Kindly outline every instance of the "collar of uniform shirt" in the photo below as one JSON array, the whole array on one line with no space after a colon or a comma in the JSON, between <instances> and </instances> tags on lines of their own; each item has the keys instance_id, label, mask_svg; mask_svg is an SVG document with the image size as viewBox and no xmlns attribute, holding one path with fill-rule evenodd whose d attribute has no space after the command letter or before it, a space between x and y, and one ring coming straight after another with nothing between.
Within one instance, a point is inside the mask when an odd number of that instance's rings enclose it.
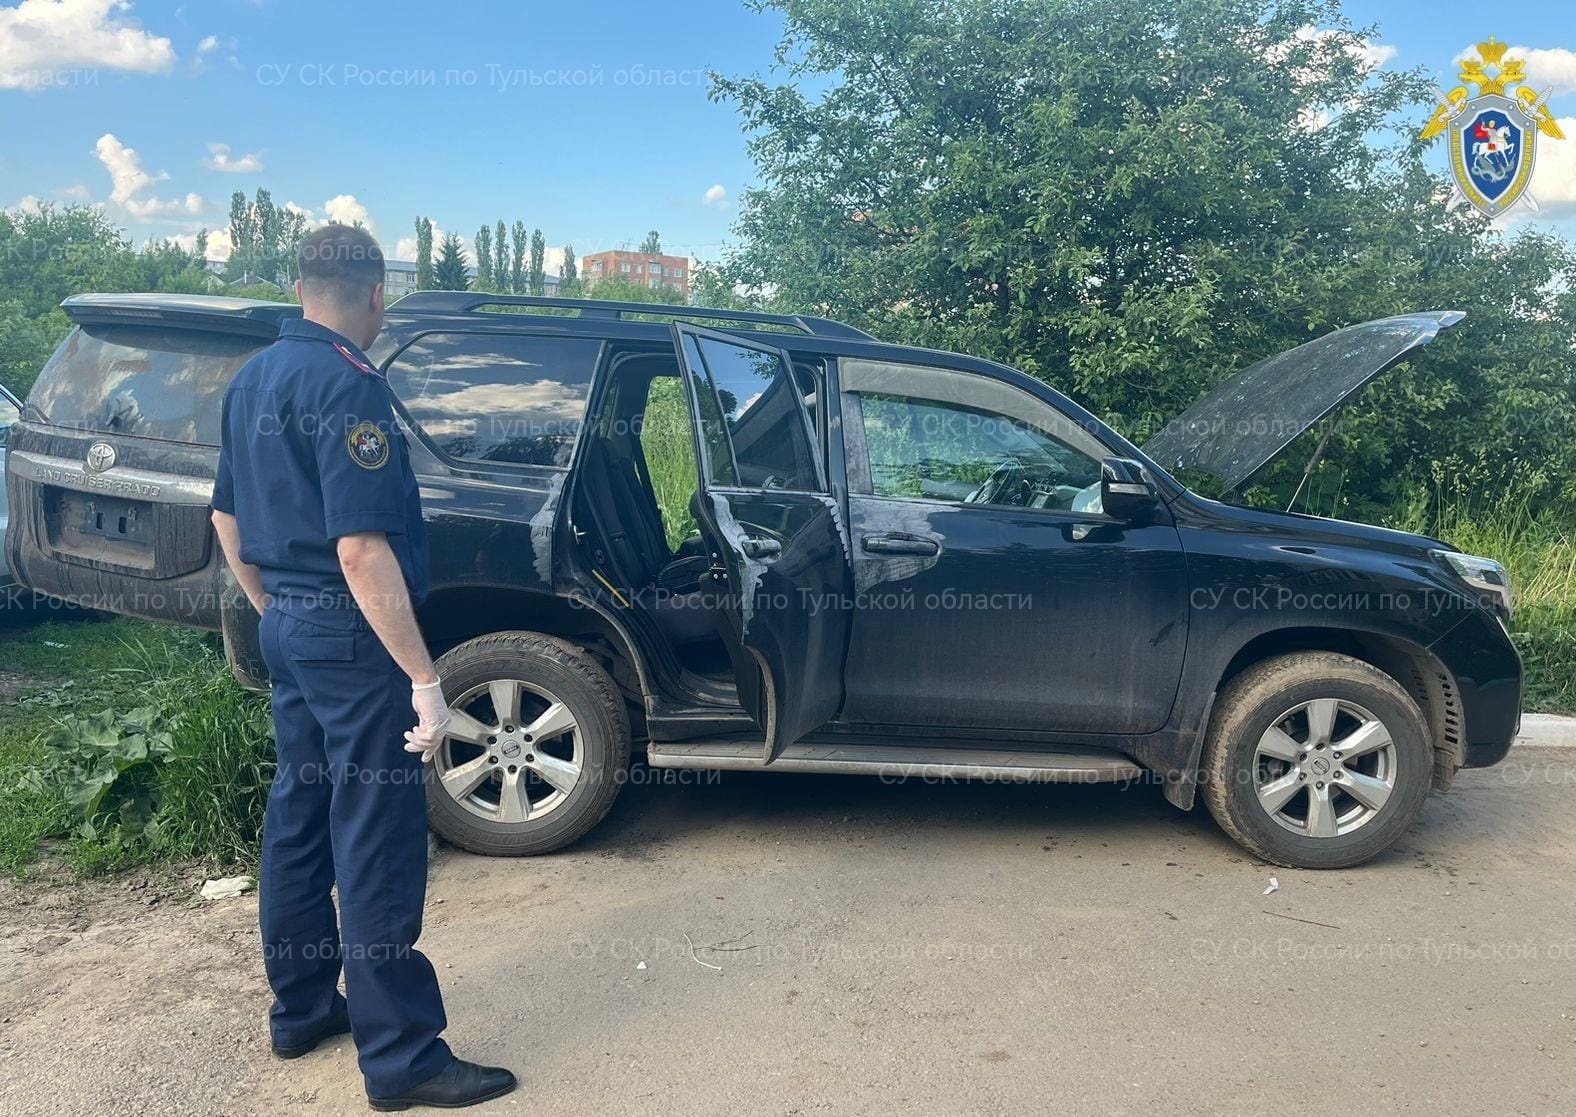
<instances>
[{"instance_id":1,"label":"collar of uniform shirt","mask_svg":"<svg viewBox=\"0 0 1576 1117\"><path fill-rule=\"evenodd\" d=\"M320 324L303 318L288 318L281 323L278 336L283 339L320 341L330 344L358 370L382 380L384 376L370 361L359 347L338 332Z\"/></svg>"},{"instance_id":2,"label":"collar of uniform shirt","mask_svg":"<svg viewBox=\"0 0 1576 1117\"><path fill-rule=\"evenodd\" d=\"M279 337L303 340L312 340L345 345L355 354L361 355L361 348L339 333L318 323L302 318L288 318L280 323Z\"/></svg>"}]
</instances>

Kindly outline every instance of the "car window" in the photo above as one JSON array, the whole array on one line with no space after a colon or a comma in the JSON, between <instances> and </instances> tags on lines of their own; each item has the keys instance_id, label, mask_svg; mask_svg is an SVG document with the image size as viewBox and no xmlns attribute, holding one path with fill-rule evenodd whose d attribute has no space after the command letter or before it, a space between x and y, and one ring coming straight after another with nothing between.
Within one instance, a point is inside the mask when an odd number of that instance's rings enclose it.
<instances>
[{"instance_id":1,"label":"car window","mask_svg":"<svg viewBox=\"0 0 1576 1117\"><path fill-rule=\"evenodd\" d=\"M715 339L684 334L686 363L694 374L708 475L712 484L749 488L818 491L821 487L811 435L800 401L800 388L775 352Z\"/></svg>"},{"instance_id":2,"label":"car window","mask_svg":"<svg viewBox=\"0 0 1576 1117\"><path fill-rule=\"evenodd\" d=\"M422 336L402 352L387 371L390 385L420 430L446 454L457 459L524 465L566 467L582 422L600 343L592 339L482 333L436 333Z\"/></svg>"},{"instance_id":3,"label":"car window","mask_svg":"<svg viewBox=\"0 0 1576 1117\"><path fill-rule=\"evenodd\" d=\"M856 398L868 467L868 488L876 496L1079 512L1097 512L1103 446L1073 420L1037 398L1000 381L963 372L846 360L841 367L844 390Z\"/></svg>"},{"instance_id":4,"label":"car window","mask_svg":"<svg viewBox=\"0 0 1576 1117\"><path fill-rule=\"evenodd\" d=\"M269 343L259 338L155 325L94 325L73 329L45 365L30 393L30 406L48 422L58 426L175 441L218 445L221 406L225 388L242 365Z\"/></svg>"}]
</instances>

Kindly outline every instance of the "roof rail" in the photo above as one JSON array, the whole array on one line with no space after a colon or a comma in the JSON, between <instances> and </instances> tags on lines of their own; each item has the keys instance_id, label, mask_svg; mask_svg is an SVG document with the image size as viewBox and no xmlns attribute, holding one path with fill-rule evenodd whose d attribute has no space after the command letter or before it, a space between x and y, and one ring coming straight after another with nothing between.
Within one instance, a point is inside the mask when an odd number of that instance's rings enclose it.
<instances>
[{"instance_id":1,"label":"roof rail","mask_svg":"<svg viewBox=\"0 0 1576 1117\"><path fill-rule=\"evenodd\" d=\"M628 315L653 315L683 319L701 319L786 326L813 336L876 340L873 336L852 326L823 317L804 315L786 315L672 304L607 301L566 297L509 295L479 292L424 290L405 295L389 308L394 312L469 314L489 306L516 306L530 308L579 311L579 317L624 319Z\"/></svg>"}]
</instances>

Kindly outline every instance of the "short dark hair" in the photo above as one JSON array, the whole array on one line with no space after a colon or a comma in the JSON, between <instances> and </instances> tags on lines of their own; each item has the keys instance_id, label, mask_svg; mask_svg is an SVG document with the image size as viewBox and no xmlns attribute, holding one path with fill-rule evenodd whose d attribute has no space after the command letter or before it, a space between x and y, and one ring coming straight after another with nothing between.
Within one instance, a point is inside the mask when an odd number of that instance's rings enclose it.
<instances>
[{"instance_id":1,"label":"short dark hair","mask_svg":"<svg viewBox=\"0 0 1576 1117\"><path fill-rule=\"evenodd\" d=\"M325 297L342 304L354 303L370 295L373 287L385 281L385 259L377 241L363 228L331 223L312 232L302 240L298 254L298 273L304 287L317 297Z\"/></svg>"}]
</instances>

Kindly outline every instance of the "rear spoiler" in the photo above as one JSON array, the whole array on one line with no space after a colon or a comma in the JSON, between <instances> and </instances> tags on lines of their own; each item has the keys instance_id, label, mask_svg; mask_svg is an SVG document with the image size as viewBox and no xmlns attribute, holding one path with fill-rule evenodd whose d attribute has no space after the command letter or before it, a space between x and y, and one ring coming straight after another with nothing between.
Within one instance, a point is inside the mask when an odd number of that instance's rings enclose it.
<instances>
[{"instance_id":1,"label":"rear spoiler","mask_svg":"<svg viewBox=\"0 0 1576 1117\"><path fill-rule=\"evenodd\" d=\"M100 324L162 324L206 331L253 336L270 340L276 337L283 320L300 317L301 308L294 304L232 297L158 293L88 294L69 297L60 307L77 325Z\"/></svg>"}]
</instances>

